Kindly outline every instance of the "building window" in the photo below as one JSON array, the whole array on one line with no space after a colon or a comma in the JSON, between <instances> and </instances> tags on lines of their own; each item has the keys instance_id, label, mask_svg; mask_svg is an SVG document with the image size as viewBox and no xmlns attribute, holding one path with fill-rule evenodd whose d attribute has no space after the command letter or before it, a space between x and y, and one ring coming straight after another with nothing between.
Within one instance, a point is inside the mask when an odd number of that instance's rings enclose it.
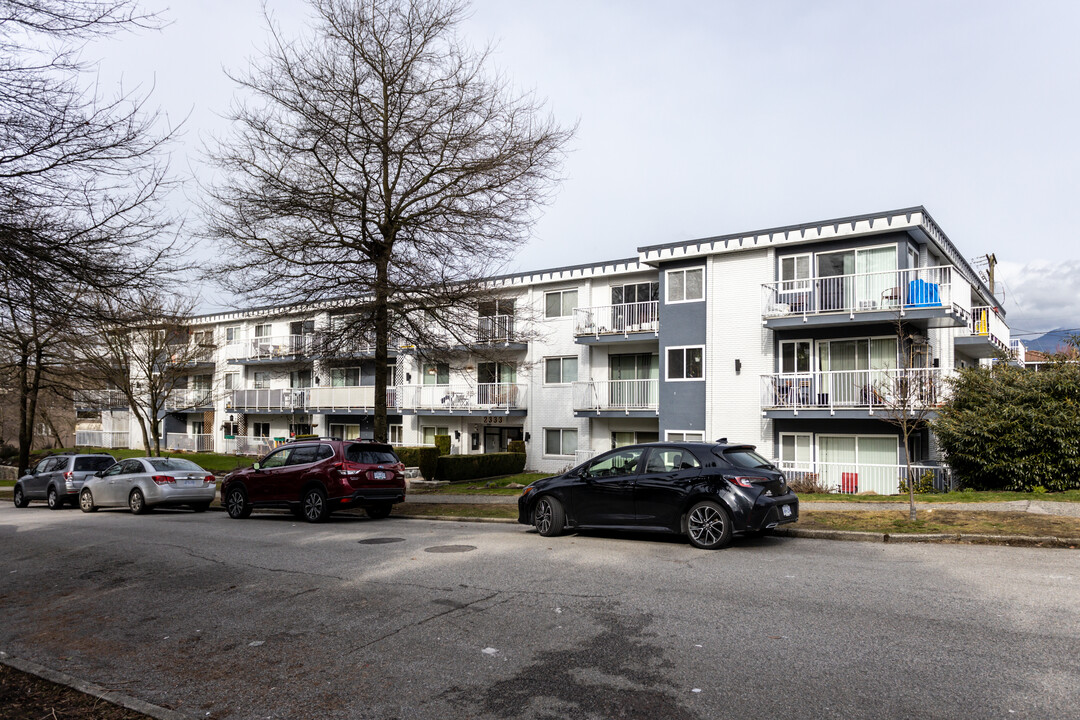
<instances>
[{"instance_id":1,"label":"building window","mask_svg":"<svg viewBox=\"0 0 1080 720\"><path fill-rule=\"evenodd\" d=\"M308 369L306 370L292 371L290 374L290 388L310 388L312 385L312 370Z\"/></svg>"},{"instance_id":2,"label":"building window","mask_svg":"<svg viewBox=\"0 0 1080 720\"><path fill-rule=\"evenodd\" d=\"M270 387L270 372L266 371L255 371L253 378L253 387L256 389L266 389Z\"/></svg>"},{"instance_id":3,"label":"building window","mask_svg":"<svg viewBox=\"0 0 1080 720\"><path fill-rule=\"evenodd\" d=\"M449 428L445 426L424 426L422 429L423 445L435 445L435 436L449 436Z\"/></svg>"},{"instance_id":4,"label":"building window","mask_svg":"<svg viewBox=\"0 0 1080 720\"><path fill-rule=\"evenodd\" d=\"M671 270L666 273L667 287L666 302L671 303L700 301L704 299L704 268L699 268L682 270Z\"/></svg>"},{"instance_id":5,"label":"building window","mask_svg":"<svg viewBox=\"0 0 1080 720\"><path fill-rule=\"evenodd\" d=\"M360 379L361 373L359 367L352 368L333 368L331 371L331 387L355 387L360 386Z\"/></svg>"},{"instance_id":6,"label":"building window","mask_svg":"<svg viewBox=\"0 0 1080 720\"><path fill-rule=\"evenodd\" d=\"M545 293L545 316L548 318L567 317L572 315L577 306L578 300L578 290L565 290Z\"/></svg>"},{"instance_id":7,"label":"building window","mask_svg":"<svg viewBox=\"0 0 1080 720\"><path fill-rule=\"evenodd\" d=\"M545 454L559 456L574 456L578 448L577 430L568 428L548 428L544 430L545 436Z\"/></svg>"},{"instance_id":8,"label":"building window","mask_svg":"<svg viewBox=\"0 0 1080 720\"><path fill-rule=\"evenodd\" d=\"M779 456L783 469L809 470L812 458L812 438L811 434L780 433L780 451Z\"/></svg>"},{"instance_id":9,"label":"building window","mask_svg":"<svg viewBox=\"0 0 1080 720\"><path fill-rule=\"evenodd\" d=\"M659 301L659 282L640 283L611 286L611 301L612 305L655 301Z\"/></svg>"},{"instance_id":10,"label":"building window","mask_svg":"<svg viewBox=\"0 0 1080 720\"><path fill-rule=\"evenodd\" d=\"M780 371L787 374L796 373L811 373L811 360L812 356L810 340L797 340L795 341L780 341L781 353Z\"/></svg>"},{"instance_id":11,"label":"building window","mask_svg":"<svg viewBox=\"0 0 1080 720\"><path fill-rule=\"evenodd\" d=\"M403 442L403 425L399 424L390 424L388 427L388 441L394 445L401 445Z\"/></svg>"},{"instance_id":12,"label":"building window","mask_svg":"<svg viewBox=\"0 0 1080 720\"><path fill-rule=\"evenodd\" d=\"M691 347L667 348L667 357L666 377L668 381L691 380L698 380L703 378L703 346Z\"/></svg>"},{"instance_id":13,"label":"building window","mask_svg":"<svg viewBox=\"0 0 1080 720\"><path fill-rule=\"evenodd\" d=\"M272 324L259 324L254 326L254 337L259 338L263 338L270 337L272 328Z\"/></svg>"},{"instance_id":14,"label":"building window","mask_svg":"<svg viewBox=\"0 0 1080 720\"><path fill-rule=\"evenodd\" d=\"M657 432L645 431L616 431L611 433L612 444L612 449L629 445L654 442L659 441L659 435Z\"/></svg>"},{"instance_id":15,"label":"building window","mask_svg":"<svg viewBox=\"0 0 1080 720\"><path fill-rule=\"evenodd\" d=\"M212 387L212 382L213 376L209 374L200 375L192 376L192 384L191 386L193 390L209 391Z\"/></svg>"},{"instance_id":16,"label":"building window","mask_svg":"<svg viewBox=\"0 0 1080 720\"><path fill-rule=\"evenodd\" d=\"M225 328L225 334L226 344L230 344L239 343L241 340L241 326L231 326Z\"/></svg>"},{"instance_id":17,"label":"building window","mask_svg":"<svg viewBox=\"0 0 1080 720\"><path fill-rule=\"evenodd\" d=\"M781 292L804 291L810 289L810 280L811 258L810 254L799 255L780 258L780 270Z\"/></svg>"},{"instance_id":18,"label":"building window","mask_svg":"<svg viewBox=\"0 0 1080 720\"><path fill-rule=\"evenodd\" d=\"M446 363L424 363L422 368L423 380L423 385L449 385L449 365Z\"/></svg>"},{"instance_id":19,"label":"building window","mask_svg":"<svg viewBox=\"0 0 1080 720\"><path fill-rule=\"evenodd\" d=\"M240 388L240 373L230 372L224 374L224 387L226 391L232 391Z\"/></svg>"},{"instance_id":20,"label":"building window","mask_svg":"<svg viewBox=\"0 0 1080 720\"><path fill-rule=\"evenodd\" d=\"M270 437L270 422L256 422L252 424L252 437Z\"/></svg>"},{"instance_id":21,"label":"building window","mask_svg":"<svg viewBox=\"0 0 1080 720\"><path fill-rule=\"evenodd\" d=\"M704 436L702 432L686 431L676 431L670 430L666 432L666 440L670 442L700 442L704 441Z\"/></svg>"},{"instance_id":22,"label":"building window","mask_svg":"<svg viewBox=\"0 0 1080 720\"><path fill-rule=\"evenodd\" d=\"M552 385L568 384L577 381L577 357L563 357L559 358L547 358L545 361L545 384Z\"/></svg>"}]
</instances>

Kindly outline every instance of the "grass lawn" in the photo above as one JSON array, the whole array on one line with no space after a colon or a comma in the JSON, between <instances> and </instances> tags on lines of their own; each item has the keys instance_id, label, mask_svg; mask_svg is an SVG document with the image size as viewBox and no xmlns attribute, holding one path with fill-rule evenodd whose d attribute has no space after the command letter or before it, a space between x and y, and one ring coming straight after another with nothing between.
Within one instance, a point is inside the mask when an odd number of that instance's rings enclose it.
<instances>
[{"instance_id":1,"label":"grass lawn","mask_svg":"<svg viewBox=\"0 0 1080 720\"><path fill-rule=\"evenodd\" d=\"M1033 500L1063 502L1080 502L1080 490L1070 490L1062 492L1044 493L1001 491L981 491L965 490L948 493L934 493L916 494L915 499L917 503L940 503L1003 502L1023 500ZM869 503L892 502L908 502L908 495L850 495L835 493L799 493L799 500L806 502L862 502Z\"/></svg>"},{"instance_id":2,"label":"grass lawn","mask_svg":"<svg viewBox=\"0 0 1080 720\"><path fill-rule=\"evenodd\" d=\"M507 484L519 484L525 486L536 480L552 476L547 473L524 473L498 478L473 480L453 483L444 486L433 488L410 488L410 494L491 495L517 495L521 493L521 488L506 488Z\"/></svg>"},{"instance_id":3,"label":"grass lawn","mask_svg":"<svg viewBox=\"0 0 1080 720\"><path fill-rule=\"evenodd\" d=\"M799 522L785 527L888 533L892 534L909 533L950 533L1072 537L1080 537L1080 518L1025 513L966 511L933 508L919 510L916 523L909 522L907 510L899 511L827 511L809 510L801 511Z\"/></svg>"},{"instance_id":4,"label":"grass lawn","mask_svg":"<svg viewBox=\"0 0 1080 720\"><path fill-rule=\"evenodd\" d=\"M214 453L174 452L162 451L162 457L181 457L189 460L203 468L217 474L226 473L238 467L248 467L258 458L251 456L228 455ZM112 449L80 447L48 451L51 453L67 451L77 451L81 453L107 453L118 459L133 457L142 457L146 455L144 449Z\"/></svg>"}]
</instances>

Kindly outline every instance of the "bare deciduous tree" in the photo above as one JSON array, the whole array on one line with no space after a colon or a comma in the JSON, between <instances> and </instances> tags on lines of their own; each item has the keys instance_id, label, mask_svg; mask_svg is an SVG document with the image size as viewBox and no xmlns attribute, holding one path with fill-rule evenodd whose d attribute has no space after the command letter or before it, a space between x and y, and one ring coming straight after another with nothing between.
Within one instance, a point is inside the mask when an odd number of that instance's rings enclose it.
<instances>
[{"instance_id":1,"label":"bare deciduous tree","mask_svg":"<svg viewBox=\"0 0 1080 720\"><path fill-rule=\"evenodd\" d=\"M317 20L310 34L290 41L268 18L272 39L265 56L235 80L252 98L232 112L237 134L216 144L209 154L226 179L208 191L209 235L226 243L226 259L215 268L227 287L261 303L323 303L338 298L354 306L356 323L342 329L370 328L377 369L387 366L389 339L423 348L434 345L433 336L456 344L474 339L479 301L491 293L486 278L498 273L525 239L539 209L556 183L564 149L574 130L559 127L533 95L516 93L507 80L488 71L489 52L470 50L455 33L467 7L461 0L309 0ZM386 377L381 370L375 373L375 438L386 440Z\"/></svg>"}]
</instances>

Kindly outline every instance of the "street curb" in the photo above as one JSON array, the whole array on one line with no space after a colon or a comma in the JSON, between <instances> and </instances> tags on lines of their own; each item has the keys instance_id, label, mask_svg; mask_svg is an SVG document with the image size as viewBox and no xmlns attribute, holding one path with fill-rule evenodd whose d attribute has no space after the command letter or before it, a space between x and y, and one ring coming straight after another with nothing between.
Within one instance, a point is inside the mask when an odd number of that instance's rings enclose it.
<instances>
[{"instance_id":1,"label":"street curb","mask_svg":"<svg viewBox=\"0 0 1080 720\"><path fill-rule=\"evenodd\" d=\"M1075 549L1080 548L1080 538L1060 538L1052 536L1030 536L967 534L898 534L789 528L778 528L773 531L775 535L798 538L907 544L916 543L956 543Z\"/></svg>"},{"instance_id":2,"label":"street curb","mask_svg":"<svg viewBox=\"0 0 1080 720\"><path fill-rule=\"evenodd\" d=\"M61 672L50 669L33 662L0 652L0 663L15 669L70 688L112 704L121 706L132 711L139 712L158 720L193 720L194 716L185 714L143 701L116 691L112 691L96 684L78 679Z\"/></svg>"},{"instance_id":3,"label":"street curb","mask_svg":"<svg viewBox=\"0 0 1080 720\"><path fill-rule=\"evenodd\" d=\"M517 520L508 518L484 518L457 516L408 515L394 514L391 518L421 520L433 520L472 523L490 523L517 524Z\"/></svg>"}]
</instances>

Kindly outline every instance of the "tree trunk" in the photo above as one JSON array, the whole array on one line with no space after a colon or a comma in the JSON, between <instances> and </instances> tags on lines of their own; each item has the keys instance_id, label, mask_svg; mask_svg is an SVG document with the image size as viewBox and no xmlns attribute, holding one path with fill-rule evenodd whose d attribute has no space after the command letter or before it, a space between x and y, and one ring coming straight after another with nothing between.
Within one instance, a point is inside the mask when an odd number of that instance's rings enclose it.
<instances>
[{"instance_id":1,"label":"tree trunk","mask_svg":"<svg viewBox=\"0 0 1080 720\"><path fill-rule=\"evenodd\" d=\"M387 443L388 437L386 368L388 361L389 329L387 304L388 300L388 260L381 255L376 262L375 307L375 390L374 441Z\"/></svg>"},{"instance_id":2,"label":"tree trunk","mask_svg":"<svg viewBox=\"0 0 1080 720\"><path fill-rule=\"evenodd\" d=\"M29 387L28 381L29 359L24 351L19 357L18 366L19 415L18 436L19 449L18 460L18 469L20 473L28 469L29 464L30 446L32 442L32 433L28 437L26 432L28 423L27 412L27 406ZM32 430L32 418L28 419Z\"/></svg>"}]
</instances>

